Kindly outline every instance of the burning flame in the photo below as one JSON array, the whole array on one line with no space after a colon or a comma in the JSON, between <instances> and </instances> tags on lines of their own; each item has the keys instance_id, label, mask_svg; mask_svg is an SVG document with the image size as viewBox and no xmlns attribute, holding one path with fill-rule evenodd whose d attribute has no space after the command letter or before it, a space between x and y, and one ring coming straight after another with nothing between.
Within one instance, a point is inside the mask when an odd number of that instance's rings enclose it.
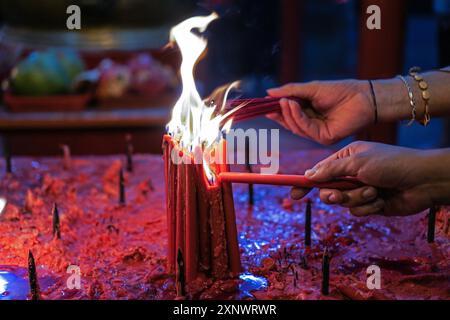
<instances>
[{"instance_id":1,"label":"burning flame","mask_svg":"<svg viewBox=\"0 0 450 320\"><path fill-rule=\"evenodd\" d=\"M172 28L170 36L171 40L176 42L181 52L182 60L180 71L183 88L181 95L173 108L171 121L167 124L167 131L170 136L178 142L181 148L189 152L193 152L196 146L200 146L204 152L217 144L221 137L221 132L228 132L231 127L232 121L231 119L222 125L223 120L236 110L231 110L226 114L222 115L215 112L218 107L214 104L207 104L200 96L197 90L193 74L195 66L207 46L207 40L192 32L193 29L197 29L202 33L210 23L219 17L215 12L208 16L199 16L190 18L184 21ZM214 174L203 156L203 165L207 176L210 181L214 181ZM230 90L237 85L237 81L229 86L225 93L222 110L225 104L227 96Z\"/></svg>"}]
</instances>

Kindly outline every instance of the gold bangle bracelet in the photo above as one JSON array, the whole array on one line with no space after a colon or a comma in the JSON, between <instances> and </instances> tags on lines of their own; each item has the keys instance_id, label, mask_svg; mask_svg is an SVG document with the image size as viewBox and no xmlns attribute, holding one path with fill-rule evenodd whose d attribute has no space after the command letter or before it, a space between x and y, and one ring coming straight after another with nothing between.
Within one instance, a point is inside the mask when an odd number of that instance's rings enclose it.
<instances>
[{"instance_id":1,"label":"gold bangle bracelet","mask_svg":"<svg viewBox=\"0 0 450 320\"><path fill-rule=\"evenodd\" d=\"M416 105L413 93L411 88L407 80L402 75L398 75L398 77L404 84L407 90L411 108L411 119L407 124L409 127L416 119Z\"/></svg>"},{"instance_id":2,"label":"gold bangle bracelet","mask_svg":"<svg viewBox=\"0 0 450 320\"><path fill-rule=\"evenodd\" d=\"M421 91L421 95L425 105L424 111L424 115L423 119L418 121L421 125L427 126L431 120L431 117L429 111L429 106L430 94L428 90L429 87L427 82L424 79L419 73L421 69L418 67L414 67L409 70L409 74L418 84L418 86Z\"/></svg>"}]
</instances>

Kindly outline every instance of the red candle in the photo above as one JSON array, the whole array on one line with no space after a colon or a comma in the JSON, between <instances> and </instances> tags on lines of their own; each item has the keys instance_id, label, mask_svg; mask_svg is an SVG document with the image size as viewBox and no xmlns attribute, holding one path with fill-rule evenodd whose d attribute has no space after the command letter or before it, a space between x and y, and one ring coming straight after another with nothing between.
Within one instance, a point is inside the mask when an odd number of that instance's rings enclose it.
<instances>
[{"instance_id":1,"label":"red candle","mask_svg":"<svg viewBox=\"0 0 450 320\"><path fill-rule=\"evenodd\" d=\"M345 190L357 188L363 186L361 182L353 178L345 177L336 180L325 182L317 182L309 179L301 175L292 175L270 174L246 173L224 172L219 174L219 180L222 182L228 182L252 184L280 185L283 186L293 186L305 188L325 188Z\"/></svg>"},{"instance_id":2,"label":"red candle","mask_svg":"<svg viewBox=\"0 0 450 320\"><path fill-rule=\"evenodd\" d=\"M225 222L227 239L228 253L230 265L230 269L233 276L237 276L241 271L241 266L239 250L237 227L236 226L236 219L232 187L231 183L225 182L221 182L225 216ZM227 147L226 140L221 140L219 146L222 151L222 156L221 163L220 172L229 172L230 170L227 160Z\"/></svg>"},{"instance_id":3,"label":"red candle","mask_svg":"<svg viewBox=\"0 0 450 320\"><path fill-rule=\"evenodd\" d=\"M175 259L175 252L173 252L174 245L175 243L172 223L174 223L175 217L172 217L173 198L172 193L173 187L169 186L171 181L175 180L173 176L173 166L170 160L170 156L172 149L172 144L168 136L164 136L162 147L163 149L163 157L165 180L165 184L166 206L168 238L168 266L170 271L174 271Z\"/></svg>"},{"instance_id":4,"label":"red candle","mask_svg":"<svg viewBox=\"0 0 450 320\"><path fill-rule=\"evenodd\" d=\"M186 257L185 242L186 215L185 217L186 210L185 209L186 202L185 194L186 196L185 173L185 166L182 164L177 164L173 166L177 169L176 189L175 193L176 197L176 224L175 235L176 233L175 242L175 246L176 250L180 250L183 256Z\"/></svg>"},{"instance_id":5,"label":"red candle","mask_svg":"<svg viewBox=\"0 0 450 320\"><path fill-rule=\"evenodd\" d=\"M227 250L225 218L222 193L221 188L217 186L209 190L210 215L211 235L211 245L212 275L217 278L222 278L227 274L228 266L228 254Z\"/></svg>"},{"instance_id":6,"label":"red candle","mask_svg":"<svg viewBox=\"0 0 450 320\"><path fill-rule=\"evenodd\" d=\"M198 210L199 220L198 218L199 228L199 266L200 270L205 272L209 272L211 267L211 243L209 217L209 203L208 199L203 195L207 195L207 186L203 183L198 183L198 192L197 196ZM197 181L205 181L204 174L204 170L202 164L196 164L197 174Z\"/></svg>"},{"instance_id":7,"label":"red candle","mask_svg":"<svg viewBox=\"0 0 450 320\"><path fill-rule=\"evenodd\" d=\"M190 281L196 278L198 267L198 219L197 191L195 179L195 171L196 169L193 164L185 164L186 194L185 192L186 214L185 229L186 235L186 244L185 248L186 252L185 260L186 268L186 280Z\"/></svg>"},{"instance_id":8,"label":"red candle","mask_svg":"<svg viewBox=\"0 0 450 320\"><path fill-rule=\"evenodd\" d=\"M177 252L180 252L183 258L185 280L188 283L196 279L199 274L210 276L220 279L238 275L241 269L235 216L231 184L226 182L211 181L207 179L203 164L193 164L195 155L186 152L183 156L185 161L175 165L170 158L170 150L183 154L182 149L167 135L163 141L166 179L168 232L168 255L169 269L173 272L175 268ZM218 153L222 158L218 164L210 164L213 171L217 173L228 171L228 167L225 163L226 151L226 143L223 139L217 146Z\"/></svg>"}]
</instances>

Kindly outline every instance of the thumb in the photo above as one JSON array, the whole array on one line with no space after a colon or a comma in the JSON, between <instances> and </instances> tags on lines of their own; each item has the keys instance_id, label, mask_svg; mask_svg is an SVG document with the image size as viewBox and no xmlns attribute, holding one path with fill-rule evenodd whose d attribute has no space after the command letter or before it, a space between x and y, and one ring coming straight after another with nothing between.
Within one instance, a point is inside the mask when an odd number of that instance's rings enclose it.
<instances>
[{"instance_id":1,"label":"thumb","mask_svg":"<svg viewBox=\"0 0 450 320\"><path fill-rule=\"evenodd\" d=\"M271 97L286 97L293 96L306 99L311 100L317 92L318 86L317 82L310 82L308 83L292 83L276 88L268 89L267 92Z\"/></svg>"},{"instance_id":2,"label":"thumb","mask_svg":"<svg viewBox=\"0 0 450 320\"><path fill-rule=\"evenodd\" d=\"M329 161L321 162L311 169L306 171L305 174L306 177L312 180L321 182L322 181L329 181L338 178L348 176L356 176L358 170L354 160L352 156L343 158L330 160Z\"/></svg>"}]
</instances>

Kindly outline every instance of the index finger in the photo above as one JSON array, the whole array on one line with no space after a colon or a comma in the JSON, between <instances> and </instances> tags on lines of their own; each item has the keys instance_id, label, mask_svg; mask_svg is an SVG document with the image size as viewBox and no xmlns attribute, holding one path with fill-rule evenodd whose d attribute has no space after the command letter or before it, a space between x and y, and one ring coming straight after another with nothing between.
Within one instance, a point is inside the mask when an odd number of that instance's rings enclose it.
<instances>
[{"instance_id":1,"label":"index finger","mask_svg":"<svg viewBox=\"0 0 450 320\"><path fill-rule=\"evenodd\" d=\"M310 82L306 83L290 83L277 88L268 89L267 92L270 96L275 97L286 97L293 96L301 98L309 99L309 100L313 99L316 93L318 87L317 82Z\"/></svg>"}]
</instances>

